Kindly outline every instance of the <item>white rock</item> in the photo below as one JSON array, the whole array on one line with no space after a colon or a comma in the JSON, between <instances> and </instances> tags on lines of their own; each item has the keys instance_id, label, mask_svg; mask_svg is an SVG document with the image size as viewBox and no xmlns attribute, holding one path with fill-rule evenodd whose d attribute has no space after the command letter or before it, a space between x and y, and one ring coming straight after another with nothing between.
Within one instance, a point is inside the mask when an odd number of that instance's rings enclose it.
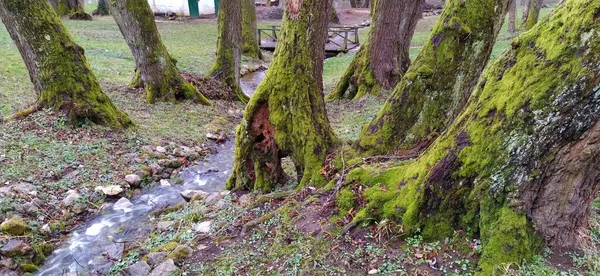
<instances>
[{"instance_id":1,"label":"white rock","mask_svg":"<svg viewBox=\"0 0 600 276\"><path fill-rule=\"evenodd\" d=\"M367 272L369 273L367 274L372 275L377 274L380 272L376 269L373 269Z\"/></svg>"},{"instance_id":2,"label":"white rock","mask_svg":"<svg viewBox=\"0 0 600 276\"><path fill-rule=\"evenodd\" d=\"M130 174L125 176L125 181L131 185L133 185L135 186L140 184L142 179L141 178L139 175L135 174Z\"/></svg>"},{"instance_id":3,"label":"white rock","mask_svg":"<svg viewBox=\"0 0 600 276\"><path fill-rule=\"evenodd\" d=\"M157 146L156 149L157 152L162 153L166 153L166 151L167 151L165 147L159 146Z\"/></svg>"},{"instance_id":4,"label":"white rock","mask_svg":"<svg viewBox=\"0 0 600 276\"><path fill-rule=\"evenodd\" d=\"M212 224L212 221L207 221L194 225L194 229L195 231L200 233L207 234L210 232L210 228Z\"/></svg>"},{"instance_id":5,"label":"white rock","mask_svg":"<svg viewBox=\"0 0 600 276\"><path fill-rule=\"evenodd\" d=\"M115 185L112 185L108 186L104 186L106 187L99 186L95 188L95 190L101 192L106 195L109 196L114 196L120 194L124 190L121 186Z\"/></svg>"},{"instance_id":6,"label":"white rock","mask_svg":"<svg viewBox=\"0 0 600 276\"><path fill-rule=\"evenodd\" d=\"M166 230L176 222L172 221L159 221L157 225L157 230L161 231L165 231Z\"/></svg>"},{"instance_id":7,"label":"white rock","mask_svg":"<svg viewBox=\"0 0 600 276\"><path fill-rule=\"evenodd\" d=\"M166 179L162 179L161 181L160 179L160 185L163 186L171 186L170 182L167 180Z\"/></svg>"},{"instance_id":8,"label":"white rock","mask_svg":"<svg viewBox=\"0 0 600 276\"><path fill-rule=\"evenodd\" d=\"M132 207L134 205L126 198L123 197L117 201L113 206L113 209L116 210L125 210Z\"/></svg>"},{"instance_id":9,"label":"white rock","mask_svg":"<svg viewBox=\"0 0 600 276\"><path fill-rule=\"evenodd\" d=\"M43 225L41 229L42 229L42 231L46 233L50 233L51 231L49 224L44 224L46 225Z\"/></svg>"},{"instance_id":10,"label":"white rock","mask_svg":"<svg viewBox=\"0 0 600 276\"><path fill-rule=\"evenodd\" d=\"M213 140L217 140L219 137L219 135L212 133L207 133L206 136L208 139Z\"/></svg>"},{"instance_id":11,"label":"white rock","mask_svg":"<svg viewBox=\"0 0 600 276\"><path fill-rule=\"evenodd\" d=\"M198 247L197 247L199 251L201 251L208 248L208 246L204 245L198 245Z\"/></svg>"}]
</instances>

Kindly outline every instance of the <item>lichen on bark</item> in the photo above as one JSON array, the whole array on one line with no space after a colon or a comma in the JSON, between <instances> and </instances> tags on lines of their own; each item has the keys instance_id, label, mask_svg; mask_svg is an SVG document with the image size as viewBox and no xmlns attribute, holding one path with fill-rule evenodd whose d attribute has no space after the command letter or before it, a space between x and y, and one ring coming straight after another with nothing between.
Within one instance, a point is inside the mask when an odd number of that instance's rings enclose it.
<instances>
[{"instance_id":1,"label":"lichen on bark","mask_svg":"<svg viewBox=\"0 0 600 276\"><path fill-rule=\"evenodd\" d=\"M514 40L510 49L487 68L463 111L444 133L420 156L414 160L400 163L382 172L367 166L350 171L347 182L359 182L369 187L365 190L366 206L356 215L356 220L377 219L393 219L402 223L405 230L411 232L420 227L425 238L434 239L449 235L453 229L471 230L473 235L481 237L482 248L478 275L492 275L498 265L518 263L534 255L542 244L560 247L577 247L579 232L586 228L591 205L599 188L600 175L596 168L600 165L600 34L600 0L562 1L548 19Z\"/></svg>"},{"instance_id":2,"label":"lichen on bark","mask_svg":"<svg viewBox=\"0 0 600 276\"><path fill-rule=\"evenodd\" d=\"M327 100L335 100L343 98L357 99L367 95L379 95L382 89L392 89L408 68L410 64L409 50L417 22L421 17L423 1L403 0L398 2L390 0L378 0L373 3L374 14L371 26L369 40L363 45L342 77L333 92L327 96Z\"/></svg>"},{"instance_id":3,"label":"lichen on bark","mask_svg":"<svg viewBox=\"0 0 600 276\"><path fill-rule=\"evenodd\" d=\"M385 153L397 150L418 152L449 125L463 107L489 58L496 38L507 13L509 0L492 0L474 1L448 0L443 11L427 42L414 62L394 90L391 96L371 122L364 126L357 144L363 150L370 153Z\"/></svg>"},{"instance_id":4,"label":"lichen on bark","mask_svg":"<svg viewBox=\"0 0 600 276\"><path fill-rule=\"evenodd\" d=\"M136 64L136 72L131 84L133 86L140 83L136 80L138 72L146 90L146 98L148 102L153 103L160 101L176 101L189 99L195 102L207 105L212 104L200 92L182 77L176 65L176 61L169 53L162 41L155 22L153 13L147 1L143 0L113 0L106 3L133 54Z\"/></svg>"},{"instance_id":5,"label":"lichen on bark","mask_svg":"<svg viewBox=\"0 0 600 276\"><path fill-rule=\"evenodd\" d=\"M86 120L92 122L117 128L130 126L134 124L127 114L117 108L103 91L85 58L84 49L74 42L60 19L46 0L2 0L0 4L0 16L14 42L19 50L29 72L31 80L38 95L38 103L40 107L60 110L66 113L67 117L72 124L78 124Z\"/></svg>"},{"instance_id":6,"label":"lichen on bark","mask_svg":"<svg viewBox=\"0 0 600 276\"><path fill-rule=\"evenodd\" d=\"M236 130L236 148L234 170L226 185L227 189L253 189L261 191L269 191L275 188L284 175L281 166L281 158L289 156L296 166L300 186L322 184L324 178L318 174L327 153L338 142L329 124L326 114L322 89L322 76L324 52L328 18L328 1L304 0L298 8L298 15L289 15L290 9L286 9L280 38L274 54L274 59L267 74L248 104L244 113L244 118Z\"/></svg>"}]
</instances>

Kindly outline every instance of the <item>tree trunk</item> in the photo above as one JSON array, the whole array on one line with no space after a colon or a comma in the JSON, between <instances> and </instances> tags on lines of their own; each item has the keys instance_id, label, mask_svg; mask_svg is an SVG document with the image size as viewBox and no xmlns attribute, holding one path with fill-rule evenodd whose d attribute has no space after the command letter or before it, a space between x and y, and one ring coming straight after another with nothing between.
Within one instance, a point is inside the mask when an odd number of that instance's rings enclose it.
<instances>
[{"instance_id":1,"label":"tree trunk","mask_svg":"<svg viewBox=\"0 0 600 276\"><path fill-rule=\"evenodd\" d=\"M259 47L257 35L257 24L256 9L255 0L242 0L242 37L243 41L242 54L245 56L257 59L262 59L262 54Z\"/></svg>"},{"instance_id":2,"label":"tree trunk","mask_svg":"<svg viewBox=\"0 0 600 276\"><path fill-rule=\"evenodd\" d=\"M533 0L523 0L523 2L522 9L523 7L522 13L522 17L521 24L522 24L521 28L523 28L523 25L527 20L529 13L530 5Z\"/></svg>"},{"instance_id":3,"label":"tree trunk","mask_svg":"<svg viewBox=\"0 0 600 276\"><path fill-rule=\"evenodd\" d=\"M333 92L326 98L331 101L345 97L355 99L368 95L379 95L382 89L392 89L408 68L410 64L409 52L412 38L418 21L422 15L422 0L403 0L398 3L394 0L379 0L374 3L375 12L370 31L369 41L363 45L344 74ZM398 30L394 32L389 30Z\"/></svg>"},{"instance_id":4,"label":"tree trunk","mask_svg":"<svg viewBox=\"0 0 600 276\"><path fill-rule=\"evenodd\" d=\"M38 96L38 106L42 108L49 108L64 111L72 124L78 124L86 120L99 124L115 127L125 127L134 125L127 114L119 110L103 92L85 57L83 48L74 43L60 19L46 0L0 0L0 17L22 56Z\"/></svg>"},{"instance_id":5,"label":"tree trunk","mask_svg":"<svg viewBox=\"0 0 600 276\"><path fill-rule=\"evenodd\" d=\"M335 7L334 2L333 0L330 0L330 8L329 23L334 24L340 24L340 20Z\"/></svg>"},{"instance_id":6,"label":"tree trunk","mask_svg":"<svg viewBox=\"0 0 600 276\"><path fill-rule=\"evenodd\" d=\"M370 8L370 2L372 1L368 0L365 0L363 4L362 8Z\"/></svg>"},{"instance_id":7,"label":"tree trunk","mask_svg":"<svg viewBox=\"0 0 600 276\"><path fill-rule=\"evenodd\" d=\"M522 29L525 30L529 30L538 23L539 16L542 5L542 0L529 0L528 4L526 9L524 9L524 17L522 23ZM525 11L527 11L527 15L525 17Z\"/></svg>"},{"instance_id":8,"label":"tree trunk","mask_svg":"<svg viewBox=\"0 0 600 276\"><path fill-rule=\"evenodd\" d=\"M158 101L172 101L190 99L203 104L210 105L210 103L198 90L185 80L181 76L176 66L176 60L171 57L161 40L154 18L151 8L146 0L115 0L107 2L110 11L113 16L133 54L136 64L136 75L139 75L141 80L145 85L147 101L151 103Z\"/></svg>"},{"instance_id":9,"label":"tree trunk","mask_svg":"<svg viewBox=\"0 0 600 276\"><path fill-rule=\"evenodd\" d=\"M424 46L416 60L404 76L378 114L376 118L363 128L358 143L361 149L371 153L386 153L397 149L418 152L447 127L464 105L489 59L497 36L506 16L509 0L492 0L472 1L452 0L447 2L440 18L433 30L429 40Z\"/></svg>"},{"instance_id":10,"label":"tree trunk","mask_svg":"<svg viewBox=\"0 0 600 276\"><path fill-rule=\"evenodd\" d=\"M69 16L70 19L75 20L92 20L91 15L85 13L82 0L49 0L49 1L56 12L60 17L65 16Z\"/></svg>"},{"instance_id":11,"label":"tree trunk","mask_svg":"<svg viewBox=\"0 0 600 276\"><path fill-rule=\"evenodd\" d=\"M509 14L508 29L508 33L512 36L516 34L516 13L517 7L516 0L511 0L509 8Z\"/></svg>"},{"instance_id":12,"label":"tree trunk","mask_svg":"<svg viewBox=\"0 0 600 276\"><path fill-rule=\"evenodd\" d=\"M242 91L239 85L241 61L242 27L242 1L246 3L246 0L221 0L218 18L219 24L219 36L217 46L217 59L211 70L211 75L231 88L235 92L237 99L243 102L248 102L248 97Z\"/></svg>"},{"instance_id":13,"label":"tree trunk","mask_svg":"<svg viewBox=\"0 0 600 276\"><path fill-rule=\"evenodd\" d=\"M350 0L351 8L357 8L357 5L356 0Z\"/></svg>"},{"instance_id":14,"label":"tree trunk","mask_svg":"<svg viewBox=\"0 0 600 276\"><path fill-rule=\"evenodd\" d=\"M483 75L463 112L444 134L435 141L424 154L412 161L402 163L383 172L372 174L373 167L365 167L349 173L356 181L365 185L366 207L356 216L356 221L388 218L402 222L404 230L413 231L420 227L425 238L434 239L450 235L454 229L471 230L474 235L481 238L482 252L479 262L479 275L501 275L492 273L503 264L520 264L522 259L531 257L543 242L552 246L571 248L577 246L580 231L587 228L591 204L598 191L600 178L600 105L600 34L590 31L600 29L600 22L597 18L600 7L600 1L563 1L548 19L514 41L510 50L492 63Z\"/></svg>"},{"instance_id":15,"label":"tree trunk","mask_svg":"<svg viewBox=\"0 0 600 276\"><path fill-rule=\"evenodd\" d=\"M98 0L98 4L97 8L93 13L93 15L97 15L102 16L109 15L109 11L107 7L106 8L106 4L105 0Z\"/></svg>"},{"instance_id":16,"label":"tree trunk","mask_svg":"<svg viewBox=\"0 0 600 276\"><path fill-rule=\"evenodd\" d=\"M322 76L323 70L324 50L327 34L329 7L329 1L313 0L288 0L280 36L274 55L274 59L265 78L251 99L245 111L243 120L236 130L236 153L234 171L226 186L229 189L252 189L269 192L283 178L284 174L281 168L281 158L289 156L295 165L300 185L314 184L325 179L318 174L327 153L338 141L333 132L327 119L323 95Z\"/></svg>"}]
</instances>

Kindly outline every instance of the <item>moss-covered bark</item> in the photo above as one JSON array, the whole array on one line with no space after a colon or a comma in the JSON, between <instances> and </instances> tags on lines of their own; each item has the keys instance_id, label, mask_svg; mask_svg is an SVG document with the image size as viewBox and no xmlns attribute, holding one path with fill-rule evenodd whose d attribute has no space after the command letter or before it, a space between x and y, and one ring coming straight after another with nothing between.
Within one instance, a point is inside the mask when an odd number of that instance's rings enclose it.
<instances>
[{"instance_id":1,"label":"moss-covered bark","mask_svg":"<svg viewBox=\"0 0 600 276\"><path fill-rule=\"evenodd\" d=\"M369 40L362 47L357 54L332 93L327 96L327 100L334 100L344 98L357 99L366 95L379 95L382 89L392 89L410 65L409 50L417 22L421 17L423 0L403 0L398 2L393 0L379 0L374 3L375 14L372 21Z\"/></svg>"},{"instance_id":2,"label":"moss-covered bark","mask_svg":"<svg viewBox=\"0 0 600 276\"><path fill-rule=\"evenodd\" d=\"M242 48L242 2L248 2L245 0L221 0L218 17L219 25L219 36L217 46L217 58L211 70L211 75L231 88L236 94L237 99L243 102L247 102L249 98L244 94L239 85Z\"/></svg>"},{"instance_id":3,"label":"moss-covered bark","mask_svg":"<svg viewBox=\"0 0 600 276\"><path fill-rule=\"evenodd\" d=\"M495 267L503 264L520 263L522 259L532 256L543 243L559 247L577 247L579 233L586 228L591 204L599 189L600 175L597 169L600 164L600 34L600 0L562 2L548 19L513 41L511 49L491 64L483 75L464 110L447 130L418 159L401 163L383 171L370 166L351 171L347 179L365 184L366 207L358 213L356 220L388 218L401 222L407 231L421 228L426 238L439 238L449 235L453 229L471 230L473 235L481 238L483 249L479 263L479 275L492 275ZM339 196L338 200L346 207L358 207L352 198Z\"/></svg>"},{"instance_id":4,"label":"moss-covered bark","mask_svg":"<svg viewBox=\"0 0 600 276\"><path fill-rule=\"evenodd\" d=\"M242 38L243 42L242 49L242 54L245 56L257 59L262 59L262 53L259 48L257 34L257 24L256 11L255 0L242 0Z\"/></svg>"},{"instance_id":5,"label":"moss-covered bark","mask_svg":"<svg viewBox=\"0 0 600 276\"><path fill-rule=\"evenodd\" d=\"M534 27L537 23L539 19L539 16L542 5L542 0L529 0L525 9L524 7L524 11L522 23L522 29L525 30L529 30Z\"/></svg>"},{"instance_id":6,"label":"moss-covered bark","mask_svg":"<svg viewBox=\"0 0 600 276\"><path fill-rule=\"evenodd\" d=\"M35 89L38 94L38 104L42 107L64 111L74 125L86 120L96 123L114 127L126 127L133 124L127 114L119 110L103 92L84 55L84 50L74 42L59 18L46 0L1 0L0 5L0 17L18 48L25 62Z\"/></svg>"},{"instance_id":7,"label":"moss-covered bark","mask_svg":"<svg viewBox=\"0 0 600 276\"><path fill-rule=\"evenodd\" d=\"M81 0L49 0L56 13L61 17L64 16L69 16L70 19L75 20L92 20L91 15L85 13Z\"/></svg>"},{"instance_id":8,"label":"moss-covered bark","mask_svg":"<svg viewBox=\"0 0 600 276\"><path fill-rule=\"evenodd\" d=\"M443 12L430 37L418 56L377 115L370 123L364 126L358 142L359 147L370 153L384 153L400 148L409 151L417 151L445 129L462 108L469 96L489 58L496 38L506 16L509 0L491 0L473 1L451 0L446 2Z\"/></svg>"},{"instance_id":9,"label":"moss-covered bark","mask_svg":"<svg viewBox=\"0 0 600 276\"><path fill-rule=\"evenodd\" d=\"M105 0L98 0L97 10L94 10L93 14L96 15L102 16L109 15L109 11L107 6Z\"/></svg>"},{"instance_id":10,"label":"moss-covered bark","mask_svg":"<svg viewBox=\"0 0 600 276\"><path fill-rule=\"evenodd\" d=\"M153 103L157 101L173 101L189 99L202 104L210 105L209 101L194 87L184 79L182 78L176 65L176 61L168 52L162 41L155 22L153 13L147 1L143 0L115 0L107 3L109 8L127 43L133 54L136 64L136 75L132 81L132 85L140 83L136 81L138 71L146 90L146 97L148 102Z\"/></svg>"},{"instance_id":11,"label":"moss-covered bark","mask_svg":"<svg viewBox=\"0 0 600 276\"><path fill-rule=\"evenodd\" d=\"M251 189L266 191L274 189L276 184L282 179L281 158L289 156L296 165L300 185L316 185L325 180L318 173L329 150L337 141L327 119L322 89L322 80L324 49L327 30L329 1L311 0L290 0L287 4L280 38L274 54L274 59L266 76L246 107L243 120L236 130L236 147L234 171L227 183L227 189Z\"/></svg>"}]
</instances>

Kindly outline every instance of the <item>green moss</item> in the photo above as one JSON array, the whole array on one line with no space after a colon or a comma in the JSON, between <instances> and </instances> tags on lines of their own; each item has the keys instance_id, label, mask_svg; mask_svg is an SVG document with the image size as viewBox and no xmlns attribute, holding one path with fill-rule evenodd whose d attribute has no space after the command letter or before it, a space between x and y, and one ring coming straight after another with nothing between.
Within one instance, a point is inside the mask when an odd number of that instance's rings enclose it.
<instances>
[{"instance_id":1,"label":"green moss","mask_svg":"<svg viewBox=\"0 0 600 276\"><path fill-rule=\"evenodd\" d=\"M242 42L243 40L242 49L242 54L245 56L257 59L262 59L263 57L261 52L259 46L257 38L257 31L256 8L253 0L242 0Z\"/></svg>"},{"instance_id":2,"label":"green moss","mask_svg":"<svg viewBox=\"0 0 600 276\"><path fill-rule=\"evenodd\" d=\"M345 187L347 188L342 189L337 196L336 201L337 205L336 205L339 211L340 215L344 215L350 210L355 207L356 202L354 193L351 191L349 187Z\"/></svg>"},{"instance_id":3,"label":"green moss","mask_svg":"<svg viewBox=\"0 0 600 276\"><path fill-rule=\"evenodd\" d=\"M159 251L166 252L171 252L176 249L179 245L177 242L170 242L152 250L150 251L155 252Z\"/></svg>"},{"instance_id":4,"label":"green moss","mask_svg":"<svg viewBox=\"0 0 600 276\"><path fill-rule=\"evenodd\" d=\"M178 245L178 246L174 248L172 252L169 254L167 258L173 259L175 262L179 262L183 261L188 258L190 254L191 254L190 249L188 246ZM162 250L165 251L170 251L168 250Z\"/></svg>"},{"instance_id":5,"label":"green moss","mask_svg":"<svg viewBox=\"0 0 600 276\"><path fill-rule=\"evenodd\" d=\"M31 264L21 264L20 267L23 272L31 273L35 272L39 270L39 267L37 265Z\"/></svg>"},{"instance_id":6,"label":"green moss","mask_svg":"<svg viewBox=\"0 0 600 276\"><path fill-rule=\"evenodd\" d=\"M4 221L0 226L0 231L13 236L17 236L22 235L27 231L30 229L22 219L14 217Z\"/></svg>"},{"instance_id":7,"label":"green moss","mask_svg":"<svg viewBox=\"0 0 600 276\"><path fill-rule=\"evenodd\" d=\"M482 225L482 244L484 249L478 264L479 268L478 275L493 275L497 269L501 268L503 264L520 264L523 259L528 259L535 255L536 251L541 244L541 240L534 233L533 229L529 224L525 215L517 212L508 207L504 207L496 212L497 220L489 225Z\"/></svg>"}]
</instances>

